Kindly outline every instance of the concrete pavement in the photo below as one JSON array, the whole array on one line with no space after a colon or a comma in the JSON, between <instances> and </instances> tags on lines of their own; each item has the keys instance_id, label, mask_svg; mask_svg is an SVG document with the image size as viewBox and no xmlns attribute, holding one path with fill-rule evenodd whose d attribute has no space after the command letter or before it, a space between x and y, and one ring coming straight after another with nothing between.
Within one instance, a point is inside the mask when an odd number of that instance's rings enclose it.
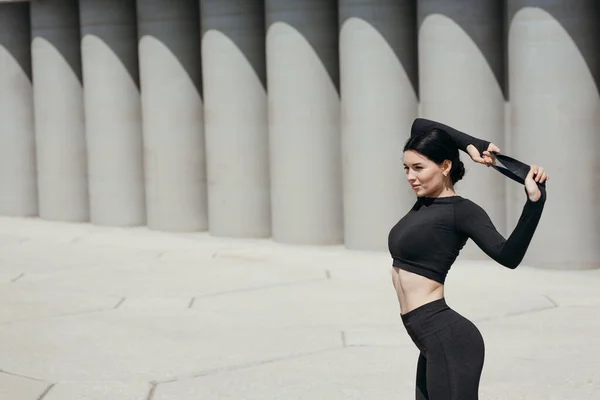
<instances>
[{"instance_id":1,"label":"concrete pavement","mask_svg":"<svg viewBox=\"0 0 600 400\"><path fill-rule=\"evenodd\" d=\"M413 399L415 369L418 353L402 327L389 273L390 260L387 253L350 251L339 247L277 245L270 240L217 239L204 233L186 234L156 232L143 228L114 228L0 217L0 400L56 400L319 399ZM479 398L495 400L555 400L600 398L600 293L600 270L576 271L548 271L521 266L513 271L488 261L458 261L447 279L446 295L449 305L478 324L486 343L486 359Z\"/></svg>"}]
</instances>

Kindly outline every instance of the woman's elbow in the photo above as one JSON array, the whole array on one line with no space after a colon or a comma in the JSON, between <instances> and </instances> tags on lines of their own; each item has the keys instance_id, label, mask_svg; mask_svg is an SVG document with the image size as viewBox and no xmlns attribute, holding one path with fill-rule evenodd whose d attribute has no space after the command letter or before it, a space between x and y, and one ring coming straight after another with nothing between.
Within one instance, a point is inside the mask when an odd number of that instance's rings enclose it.
<instances>
[{"instance_id":1,"label":"woman's elbow","mask_svg":"<svg viewBox=\"0 0 600 400\"><path fill-rule=\"evenodd\" d=\"M504 261L500 263L507 268L515 270L513 269L515 269L520 265L522 260L520 259L511 259L507 260L502 260Z\"/></svg>"}]
</instances>

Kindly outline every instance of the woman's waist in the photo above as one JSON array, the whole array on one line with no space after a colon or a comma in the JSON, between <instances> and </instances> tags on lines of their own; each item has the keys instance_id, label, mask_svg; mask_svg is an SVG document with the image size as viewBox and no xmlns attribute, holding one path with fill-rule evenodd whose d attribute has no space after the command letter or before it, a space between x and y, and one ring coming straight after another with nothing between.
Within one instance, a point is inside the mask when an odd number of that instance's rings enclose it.
<instances>
[{"instance_id":1,"label":"woman's waist","mask_svg":"<svg viewBox=\"0 0 600 400\"><path fill-rule=\"evenodd\" d=\"M421 340L428 336L433 334L456 322L465 319L463 317L448 306L444 297L431 301L421 305L402 315L402 320L405 327L410 336L415 340Z\"/></svg>"},{"instance_id":2,"label":"woman's waist","mask_svg":"<svg viewBox=\"0 0 600 400\"><path fill-rule=\"evenodd\" d=\"M408 272L404 274L407 280L416 280L416 277L426 278L431 281L436 282L440 284L444 284L447 275L451 264L443 263L425 263L412 260L398 258L393 259L392 267Z\"/></svg>"},{"instance_id":3,"label":"woman's waist","mask_svg":"<svg viewBox=\"0 0 600 400\"><path fill-rule=\"evenodd\" d=\"M437 282L410 272L399 269L394 269L393 280L394 278L394 286L396 290L401 310L401 314L405 314L423 305L444 297L444 285Z\"/></svg>"},{"instance_id":4,"label":"woman's waist","mask_svg":"<svg viewBox=\"0 0 600 400\"><path fill-rule=\"evenodd\" d=\"M414 298L422 298L426 300L436 295L443 294L443 284L435 280L423 275L401 267L394 267L395 273L394 280L395 278L396 289L399 291L398 295Z\"/></svg>"}]
</instances>

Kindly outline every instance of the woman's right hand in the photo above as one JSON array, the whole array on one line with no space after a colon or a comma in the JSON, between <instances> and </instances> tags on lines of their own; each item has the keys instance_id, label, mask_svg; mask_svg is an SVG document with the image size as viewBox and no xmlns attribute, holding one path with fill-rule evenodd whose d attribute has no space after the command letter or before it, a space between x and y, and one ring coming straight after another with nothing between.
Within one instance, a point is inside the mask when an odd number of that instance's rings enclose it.
<instances>
[{"instance_id":1,"label":"woman's right hand","mask_svg":"<svg viewBox=\"0 0 600 400\"><path fill-rule=\"evenodd\" d=\"M534 165L532 165L528 174L525 179L524 186L529 199L534 202L538 201L541 196L541 192L538 186L538 183L544 183L549 178L543 167Z\"/></svg>"},{"instance_id":2,"label":"woman's right hand","mask_svg":"<svg viewBox=\"0 0 600 400\"><path fill-rule=\"evenodd\" d=\"M487 150L483 152L483 155L481 155L476 147L472 144L467 146L467 152L470 156L473 161L487 166L488 167L495 164L497 158L490 152L500 152L500 150L494 143L490 143Z\"/></svg>"}]
</instances>

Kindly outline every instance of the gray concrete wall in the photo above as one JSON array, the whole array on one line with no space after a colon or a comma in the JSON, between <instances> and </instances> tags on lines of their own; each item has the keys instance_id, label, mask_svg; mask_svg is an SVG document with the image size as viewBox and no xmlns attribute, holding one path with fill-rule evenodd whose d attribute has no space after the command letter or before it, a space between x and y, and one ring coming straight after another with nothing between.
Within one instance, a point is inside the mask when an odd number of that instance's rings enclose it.
<instances>
[{"instance_id":1,"label":"gray concrete wall","mask_svg":"<svg viewBox=\"0 0 600 400\"><path fill-rule=\"evenodd\" d=\"M277 242L320 245L341 244L353 249L385 250L388 230L407 210L415 199L403 176L401 149L415 114L436 119L498 144L504 152L524 161L544 165L550 173L548 205L524 263L546 268L600 268L600 215L596 205L600 191L597 127L600 121L600 59L598 53L600 4L592 0L423 1L359 0L293 0L246 2L239 0L138 0L95 0L34 1L31 16L27 2L0 2L0 215L37 216L44 218L116 226L148 225L152 229L183 231L207 230L215 236L271 237ZM502 233L510 234L526 200L522 187L462 155L468 171L457 192L483 206ZM462 258L487 258L472 243L462 252Z\"/></svg>"},{"instance_id":2,"label":"gray concrete wall","mask_svg":"<svg viewBox=\"0 0 600 400\"><path fill-rule=\"evenodd\" d=\"M207 162L209 189L209 208L210 234L217 236L242 237L263 237L271 235L271 202L270 197L266 78L265 29L264 3L260 1L236 0L202 0L202 34L203 69L205 102L205 123L207 146Z\"/></svg>"},{"instance_id":3,"label":"gray concrete wall","mask_svg":"<svg viewBox=\"0 0 600 400\"><path fill-rule=\"evenodd\" d=\"M421 116L444 122L476 137L488 140L499 146L502 151L506 152L504 145L504 91L503 12L502 3L496 0L459 0L455 1L433 0L420 0L418 4L419 32L419 67ZM474 201L485 209L496 226L503 234L507 234L506 221L505 181L504 176L471 160L468 154L461 152L460 156L466 168L466 175L455 187L458 194ZM470 240L461 253L461 257L482 259L488 257Z\"/></svg>"},{"instance_id":4,"label":"gray concrete wall","mask_svg":"<svg viewBox=\"0 0 600 400\"><path fill-rule=\"evenodd\" d=\"M15 216L33 216L38 214L37 199L36 166L31 68L29 4L24 3L0 4L0 215Z\"/></svg>"},{"instance_id":5,"label":"gray concrete wall","mask_svg":"<svg viewBox=\"0 0 600 400\"><path fill-rule=\"evenodd\" d=\"M312 244L338 244L343 242L343 211L340 136L338 49L338 27L337 2L332 0L266 0L267 31L266 38L270 152L273 238L277 242Z\"/></svg>"},{"instance_id":6,"label":"gray concrete wall","mask_svg":"<svg viewBox=\"0 0 600 400\"><path fill-rule=\"evenodd\" d=\"M31 48L33 66L35 123L38 186L39 194L39 215L43 219L65 221L87 221L89 217L86 146L84 120L81 55L78 0L59 0L50 2L37 0L31 2L32 43Z\"/></svg>"},{"instance_id":7,"label":"gray concrete wall","mask_svg":"<svg viewBox=\"0 0 600 400\"><path fill-rule=\"evenodd\" d=\"M99 225L132 226L145 224L146 216L142 148L142 130L140 101L135 0L81 0L80 5L86 129L87 140L91 222Z\"/></svg>"},{"instance_id":8,"label":"gray concrete wall","mask_svg":"<svg viewBox=\"0 0 600 400\"><path fill-rule=\"evenodd\" d=\"M208 229L203 115L201 93L200 29L198 18L199 8L197 0L145 0L137 2L139 42L140 77L142 100L145 176L145 187L147 210L147 225L152 229L175 231L195 231Z\"/></svg>"},{"instance_id":9,"label":"gray concrete wall","mask_svg":"<svg viewBox=\"0 0 600 400\"><path fill-rule=\"evenodd\" d=\"M387 236L392 225L409 210L415 200L414 195L404 177L402 154L403 145L410 135L409 128L417 114L417 94L416 3L412 1L402 2L394 0L341 0L339 4L340 34L340 75L342 98L341 104L344 198L344 238L346 247L353 249L382 250L387 249Z\"/></svg>"},{"instance_id":10,"label":"gray concrete wall","mask_svg":"<svg viewBox=\"0 0 600 400\"><path fill-rule=\"evenodd\" d=\"M598 52L599 28L598 19L600 4L594 0L539 2L528 0L508 0L509 34L508 38L510 95L511 107L512 152L526 162L544 165L551 175L545 212L526 258L529 263L542 267L555 268L600 268L600 214L598 210L600 191L600 163L597 152L600 147L600 99L598 90L600 67L600 56ZM524 195L521 191L512 201L522 203ZM515 209L520 213L521 206Z\"/></svg>"}]
</instances>

